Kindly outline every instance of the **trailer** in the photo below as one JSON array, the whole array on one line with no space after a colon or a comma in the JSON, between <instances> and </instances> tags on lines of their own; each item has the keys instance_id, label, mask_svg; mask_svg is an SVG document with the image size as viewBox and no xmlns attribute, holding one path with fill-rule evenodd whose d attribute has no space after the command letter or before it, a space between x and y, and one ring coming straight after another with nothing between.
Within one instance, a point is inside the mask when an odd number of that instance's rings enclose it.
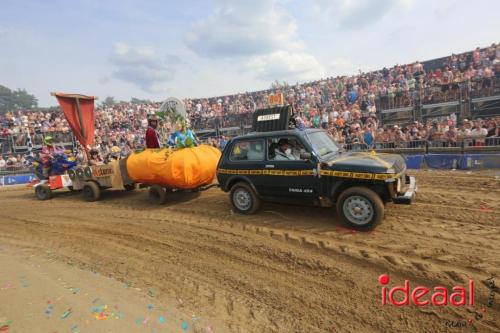
<instances>
[{"instance_id":1,"label":"trailer","mask_svg":"<svg viewBox=\"0 0 500 333\"><path fill-rule=\"evenodd\" d=\"M135 152L125 158L113 160L106 164L90 165L79 165L69 170L64 174L51 177L35 186L35 193L40 200L46 200L52 197L52 191L65 187L71 190L81 191L85 200L90 202L99 200L102 192L109 189L130 191L135 189L139 185L143 187L149 187L149 199L152 203L161 204L166 201L166 194L170 192L196 192L203 191L211 187L221 153L218 149L204 144L197 146L184 146L176 148L164 148L146 149ZM97 97L74 94L51 93L56 97L75 136L87 153L88 160L90 160L88 150L94 139L94 101ZM172 116L185 117L185 111L180 100L169 98L162 108L163 112Z\"/></svg>"}]
</instances>

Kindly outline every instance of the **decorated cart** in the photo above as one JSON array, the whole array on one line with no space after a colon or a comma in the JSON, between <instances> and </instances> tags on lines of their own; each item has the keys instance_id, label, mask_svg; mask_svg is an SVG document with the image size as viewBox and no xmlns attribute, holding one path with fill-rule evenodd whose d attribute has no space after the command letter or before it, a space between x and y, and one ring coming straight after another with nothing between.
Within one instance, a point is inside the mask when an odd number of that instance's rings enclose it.
<instances>
[{"instance_id":1,"label":"decorated cart","mask_svg":"<svg viewBox=\"0 0 500 333\"><path fill-rule=\"evenodd\" d=\"M198 191L208 189L211 185L215 176L217 164L221 154L219 150L207 145L197 145L192 134L186 129L185 112L181 101L170 97L164 104L159 113L162 118L181 125L172 136L172 147L168 147L156 149L147 149L133 153L124 159L113 160L106 164L98 165L79 165L71 168L62 174L49 177L47 181L34 185L36 195L40 200L51 199L53 190L64 188L82 191L84 199L88 201L95 201L100 199L102 190L112 189L129 191L135 189L138 184L149 187L149 197L151 202L159 204L166 202L167 192L188 191ZM73 94L53 93L61 107L75 136L85 150L88 160L90 160L88 148L92 145L94 130L94 103L95 97Z\"/></svg>"}]
</instances>

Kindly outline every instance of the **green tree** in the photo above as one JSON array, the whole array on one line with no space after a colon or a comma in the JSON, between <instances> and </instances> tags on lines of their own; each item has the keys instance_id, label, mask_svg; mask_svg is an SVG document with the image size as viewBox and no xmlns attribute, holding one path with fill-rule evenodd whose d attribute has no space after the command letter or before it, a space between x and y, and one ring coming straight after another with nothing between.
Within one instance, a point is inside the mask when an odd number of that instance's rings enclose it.
<instances>
[{"instance_id":1,"label":"green tree","mask_svg":"<svg viewBox=\"0 0 500 333\"><path fill-rule=\"evenodd\" d=\"M133 97L132 97L130 102L133 104L147 104L151 103L151 101L146 99L141 99Z\"/></svg>"},{"instance_id":2,"label":"green tree","mask_svg":"<svg viewBox=\"0 0 500 333\"><path fill-rule=\"evenodd\" d=\"M23 90L19 89L17 91L13 91L13 93L15 101L16 106L20 109L30 109L34 108L38 106L38 102L37 98L33 95L29 94L26 90L22 89Z\"/></svg>"},{"instance_id":3,"label":"green tree","mask_svg":"<svg viewBox=\"0 0 500 333\"><path fill-rule=\"evenodd\" d=\"M35 96L30 94L24 89L12 90L4 86L0 85L0 114L2 114L13 111L22 110L32 110L38 106L38 101Z\"/></svg>"},{"instance_id":4,"label":"green tree","mask_svg":"<svg viewBox=\"0 0 500 333\"><path fill-rule=\"evenodd\" d=\"M115 105L116 103L116 101L114 97L110 96L107 97L103 100L102 105L105 106L109 107Z\"/></svg>"}]
</instances>

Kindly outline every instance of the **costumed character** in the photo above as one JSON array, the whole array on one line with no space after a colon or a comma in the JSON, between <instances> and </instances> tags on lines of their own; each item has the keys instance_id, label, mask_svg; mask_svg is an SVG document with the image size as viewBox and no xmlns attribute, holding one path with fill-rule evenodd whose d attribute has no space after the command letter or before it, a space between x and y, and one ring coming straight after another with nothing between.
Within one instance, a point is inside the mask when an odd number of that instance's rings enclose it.
<instances>
[{"instance_id":1,"label":"costumed character","mask_svg":"<svg viewBox=\"0 0 500 333\"><path fill-rule=\"evenodd\" d=\"M38 156L31 158L30 161L33 173L34 173L41 182L45 182L48 177L48 173L44 175L44 169L43 171L44 166L41 159L39 155Z\"/></svg>"},{"instance_id":2,"label":"costumed character","mask_svg":"<svg viewBox=\"0 0 500 333\"><path fill-rule=\"evenodd\" d=\"M47 179L50 174L52 164L52 160L55 154L61 153L64 151L59 149L54 146L53 142L53 138L50 136L46 136L43 140L43 145L41 153L40 152L39 162L41 165L41 171L42 179Z\"/></svg>"},{"instance_id":3,"label":"costumed character","mask_svg":"<svg viewBox=\"0 0 500 333\"><path fill-rule=\"evenodd\" d=\"M148 118L148 127L146 131L146 148L160 148L160 140L159 135L156 129L158 126L159 118L155 115L150 115Z\"/></svg>"},{"instance_id":4,"label":"costumed character","mask_svg":"<svg viewBox=\"0 0 500 333\"><path fill-rule=\"evenodd\" d=\"M77 164L74 157L70 157L64 153L62 154L57 154L53 157L51 165L50 175L60 175L64 174L67 170L74 168Z\"/></svg>"},{"instance_id":5,"label":"costumed character","mask_svg":"<svg viewBox=\"0 0 500 333\"><path fill-rule=\"evenodd\" d=\"M191 148L197 146L199 142L193 131L189 127L186 121L176 123L175 127L176 131L172 133L168 142L169 145L174 147L181 148Z\"/></svg>"},{"instance_id":6,"label":"costumed character","mask_svg":"<svg viewBox=\"0 0 500 333\"><path fill-rule=\"evenodd\" d=\"M33 167L33 171L38 178L45 183L49 176L64 174L67 170L71 169L77 165L75 157L69 155L72 153L68 150L58 149L52 144L52 137L49 136L44 139L44 146L41 153L36 157L30 157L27 162Z\"/></svg>"}]
</instances>

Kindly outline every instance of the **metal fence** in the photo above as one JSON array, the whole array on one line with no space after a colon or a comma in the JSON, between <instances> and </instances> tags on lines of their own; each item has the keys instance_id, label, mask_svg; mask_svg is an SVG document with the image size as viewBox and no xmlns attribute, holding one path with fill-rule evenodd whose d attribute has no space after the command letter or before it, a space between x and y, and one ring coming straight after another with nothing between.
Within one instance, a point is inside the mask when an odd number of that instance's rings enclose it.
<instances>
[{"instance_id":1,"label":"metal fence","mask_svg":"<svg viewBox=\"0 0 500 333\"><path fill-rule=\"evenodd\" d=\"M500 152L500 137L483 137L465 138L460 138L456 140L424 140L402 141L378 142L374 142L371 146L364 143L360 143L340 144L346 151L369 151L367 150L383 151L399 153L412 153L419 152L424 153L444 151L455 152L491 151Z\"/></svg>"},{"instance_id":2,"label":"metal fence","mask_svg":"<svg viewBox=\"0 0 500 333\"><path fill-rule=\"evenodd\" d=\"M74 136L72 132L45 132L43 133L36 133L31 135L32 147L34 151L38 151L42 149L45 136L52 136L54 145L62 147L66 149L73 149L75 144ZM29 138L27 133L19 133L0 138L0 154L18 154L27 152L29 148L28 145Z\"/></svg>"},{"instance_id":3,"label":"metal fence","mask_svg":"<svg viewBox=\"0 0 500 333\"><path fill-rule=\"evenodd\" d=\"M23 174L27 173L31 173L32 171L31 167L16 163L17 164L7 165L3 167L0 166L0 176L9 175Z\"/></svg>"},{"instance_id":4,"label":"metal fence","mask_svg":"<svg viewBox=\"0 0 500 333\"><path fill-rule=\"evenodd\" d=\"M241 127L251 125L252 121L252 113L242 113L240 114L228 114L226 115L207 118L208 117L195 117L193 114L190 118L191 123L191 127L195 130L217 130L222 128Z\"/></svg>"},{"instance_id":5,"label":"metal fence","mask_svg":"<svg viewBox=\"0 0 500 333\"><path fill-rule=\"evenodd\" d=\"M443 103L454 101L460 101L466 99L490 96L500 93L500 85L496 77L490 78L480 78L458 83L441 84L437 84L430 86L424 86L406 90L402 90L392 93L379 94L375 96L375 104L378 110L386 110L432 104ZM360 98L366 98L366 95Z\"/></svg>"}]
</instances>

